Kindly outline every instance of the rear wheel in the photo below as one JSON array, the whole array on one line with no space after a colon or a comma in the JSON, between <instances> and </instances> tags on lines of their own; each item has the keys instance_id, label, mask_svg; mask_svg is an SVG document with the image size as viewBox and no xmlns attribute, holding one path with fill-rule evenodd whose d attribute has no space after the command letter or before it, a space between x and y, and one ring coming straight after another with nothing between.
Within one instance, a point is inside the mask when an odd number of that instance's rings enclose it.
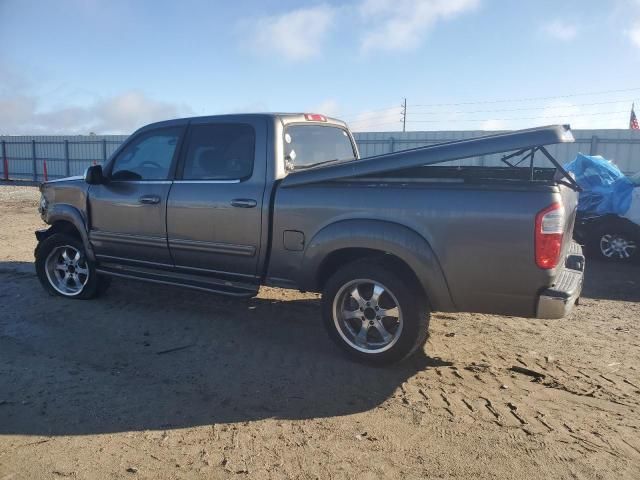
<instances>
[{"instance_id":1,"label":"rear wheel","mask_svg":"<svg viewBox=\"0 0 640 480\"><path fill-rule=\"evenodd\" d=\"M427 339L429 320L428 311L424 297L412 283L383 262L372 259L364 259L347 265L339 270L328 280L323 293L323 319L330 336L351 357L373 364L382 365L399 361L407 357L423 346Z\"/></svg>"},{"instance_id":2,"label":"rear wheel","mask_svg":"<svg viewBox=\"0 0 640 480\"><path fill-rule=\"evenodd\" d=\"M37 250L36 257L36 272L41 283L50 294L69 298L82 299L87 299L95 297L104 291L109 284L109 280L98 276L95 270L95 265L87 258L82 242L75 237L65 234L55 234L42 241Z\"/></svg>"}]
</instances>

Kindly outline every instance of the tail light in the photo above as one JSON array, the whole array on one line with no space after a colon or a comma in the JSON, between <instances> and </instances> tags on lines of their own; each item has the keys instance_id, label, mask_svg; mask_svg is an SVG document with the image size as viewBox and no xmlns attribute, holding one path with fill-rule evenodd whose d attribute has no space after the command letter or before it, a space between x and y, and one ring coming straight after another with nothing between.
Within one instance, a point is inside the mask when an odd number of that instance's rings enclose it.
<instances>
[{"instance_id":1,"label":"tail light","mask_svg":"<svg viewBox=\"0 0 640 480\"><path fill-rule=\"evenodd\" d=\"M535 256L537 267L544 269L551 269L557 266L560 259L560 255L564 233L565 219L565 214L563 206L559 203L555 203L541 211L536 215L535 224Z\"/></svg>"}]
</instances>

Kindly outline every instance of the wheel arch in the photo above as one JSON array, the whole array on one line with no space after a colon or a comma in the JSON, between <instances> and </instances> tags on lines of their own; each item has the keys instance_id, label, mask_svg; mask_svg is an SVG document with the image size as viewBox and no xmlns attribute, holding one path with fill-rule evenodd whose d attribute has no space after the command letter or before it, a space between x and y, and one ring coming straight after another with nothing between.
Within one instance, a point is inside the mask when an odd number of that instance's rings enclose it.
<instances>
[{"instance_id":1,"label":"wheel arch","mask_svg":"<svg viewBox=\"0 0 640 480\"><path fill-rule=\"evenodd\" d=\"M368 257L377 257L416 282L424 293L433 310L454 311L455 307L443 272L436 256L426 239L415 231L403 225L387 221L360 219L340 221L327 225L314 236L305 248L301 271L302 275L300 282L304 289L316 291L322 290L324 283L341 265Z\"/></svg>"},{"instance_id":2,"label":"wheel arch","mask_svg":"<svg viewBox=\"0 0 640 480\"><path fill-rule=\"evenodd\" d=\"M64 233L71 234L78 237L82 242L87 256L90 260L95 261L95 257L92 246L89 241L86 222L78 209L74 206L63 204L56 204L47 212L45 220L50 226L47 230L37 235L38 240L40 241L56 233Z\"/></svg>"}]
</instances>

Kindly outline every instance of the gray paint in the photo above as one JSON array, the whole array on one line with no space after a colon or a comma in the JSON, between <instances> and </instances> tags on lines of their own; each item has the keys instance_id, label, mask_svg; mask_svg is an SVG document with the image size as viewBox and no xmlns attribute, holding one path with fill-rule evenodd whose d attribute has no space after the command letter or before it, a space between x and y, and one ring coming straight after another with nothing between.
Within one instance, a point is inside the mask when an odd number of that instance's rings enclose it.
<instances>
[{"instance_id":1,"label":"gray paint","mask_svg":"<svg viewBox=\"0 0 640 480\"><path fill-rule=\"evenodd\" d=\"M138 182L114 181L104 185L92 185L89 192L90 224L90 238L97 256L103 255L154 262L165 264L172 264L166 237L166 218L167 198L171 186L171 182ZM160 202L156 204L142 204L140 199L148 194L160 197Z\"/></svg>"},{"instance_id":2,"label":"gray paint","mask_svg":"<svg viewBox=\"0 0 640 480\"><path fill-rule=\"evenodd\" d=\"M534 317L536 297L541 288L550 286L559 270L542 271L535 266L534 237L534 220L536 213L556 201L564 202L569 213L576 208L577 194L565 187L520 187L494 186L487 188L453 184L427 184L342 182L338 184L321 184L278 189L274 212L274 238L278 238L281 231L298 229L311 239L304 252L289 252L274 242L269 275L279 279L288 279L294 284L310 290L316 290L315 276L318 260L335 249L359 246L389 252L401 258L416 271L435 309L500 313ZM569 216L566 229L571 232L573 218ZM570 235L565 235L565 245L570 241Z\"/></svg>"},{"instance_id":3,"label":"gray paint","mask_svg":"<svg viewBox=\"0 0 640 480\"><path fill-rule=\"evenodd\" d=\"M172 186L167 208L167 234L175 265L227 271L233 275L248 276L257 280L259 274L258 253L262 244L262 230L268 231L268 209L263 208L267 160L267 141L270 118L245 115L227 116L221 121L252 125L256 134L256 146L252 176L244 181L225 182L205 181L195 183L178 181ZM255 200L255 207L237 209L232 202L244 199ZM209 122L207 118L192 120L191 126Z\"/></svg>"},{"instance_id":4,"label":"gray paint","mask_svg":"<svg viewBox=\"0 0 640 480\"><path fill-rule=\"evenodd\" d=\"M287 175L283 165L283 126L306 121L301 114L256 114L179 119L145 126L133 135L158 127L220 122L251 123L257 132L255 163L252 177L242 182L118 181L89 187L78 179L45 183L42 189L51 206L44 218L49 224L60 218L73 222L96 253L102 272L220 292L243 296L256 293L259 283L316 291L322 289L318 275L328 256L343 249L366 248L397 257L413 270L434 310L469 311L535 316L540 292L551 287L564 269L540 270L534 263L534 220L536 213L555 202L561 202L569 213L566 220L563 256L569 247L577 199L576 192L551 180L532 183L527 181L482 183L444 182L421 175L420 165L475 154L517 149L535 145L571 141L570 131L563 125L529 130L318 168ZM419 167L411 180L393 177L395 169ZM161 200L153 205L139 203L143 195L158 195ZM233 207L238 199L255 203L254 208ZM327 123L342 128L344 123L331 119ZM294 231L294 241L286 241ZM382 178L366 178L374 174Z\"/></svg>"}]
</instances>

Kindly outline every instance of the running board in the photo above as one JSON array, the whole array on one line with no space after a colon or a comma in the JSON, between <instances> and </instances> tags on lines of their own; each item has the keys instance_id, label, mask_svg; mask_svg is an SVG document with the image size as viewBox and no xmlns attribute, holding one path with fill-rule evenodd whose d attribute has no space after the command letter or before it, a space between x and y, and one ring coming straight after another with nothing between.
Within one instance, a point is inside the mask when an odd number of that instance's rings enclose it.
<instances>
[{"instance_id":1,"label":"running board","mask_svg":"<svg viewBox=\"0 0 640 480\"><path fill-rule=\"evenodd\" d=\"M229 296L243 298L249 298L257 295L259 287L254 284L244 283L209 277L205 277L198 275L193 275L177 272L160 271L155 269L111 264L107 265L103 264L96 268L97 273L104 275L131 279L160 284L184 287L197 290Z\"/></svg>"}]
</instances>

